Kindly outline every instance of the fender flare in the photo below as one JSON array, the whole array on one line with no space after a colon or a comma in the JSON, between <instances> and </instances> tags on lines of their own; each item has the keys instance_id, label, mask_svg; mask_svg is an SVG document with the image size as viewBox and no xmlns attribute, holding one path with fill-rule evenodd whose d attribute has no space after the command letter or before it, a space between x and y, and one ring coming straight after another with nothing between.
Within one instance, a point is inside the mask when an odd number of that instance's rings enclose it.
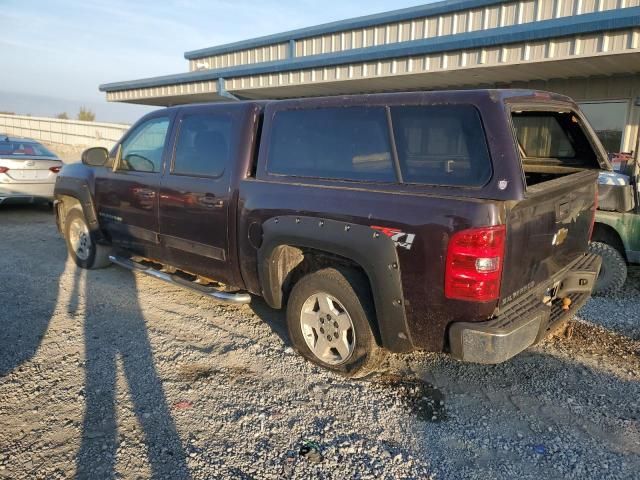
<instances>
[{"instance_id":1,"label":"fender flare","mask_svg":"<svg viewBox=\"0 0 640 480\"><path fill-rule=\"evenodd\" d=\"M100 227L97 216L94 200L88 180L84 178L79 178L67 176L59 176L56 182L55 189L55 194L57 202L59 202L63 196L72 197L78 201L88 225L89 229L95 240L102 243L107 241ZM56 215L60 218L60 213L58 209L59 204L56 202ZM60 224L60 228L64 227Z\"/></svg>"},{"instance_id":2,"label":"fender flare","mask_svg":"<svg viewBox=\"0 0 640 480\"><path fill-rule=\"evenodd\" d=\"M283 246L310 248L341 256L350 260L362 267L369 280L374 301L377 324L383 347L394 352L405 352L413 350L406 318L400 268L395 244L392 240L367 226L320 218L297 216L272 217L262 224L263 235L262 243L258 251L258 273L264 299L272 308L281 308L283 303L282 278L275 261L278 247Z\"/></svg>"}]
</instances>

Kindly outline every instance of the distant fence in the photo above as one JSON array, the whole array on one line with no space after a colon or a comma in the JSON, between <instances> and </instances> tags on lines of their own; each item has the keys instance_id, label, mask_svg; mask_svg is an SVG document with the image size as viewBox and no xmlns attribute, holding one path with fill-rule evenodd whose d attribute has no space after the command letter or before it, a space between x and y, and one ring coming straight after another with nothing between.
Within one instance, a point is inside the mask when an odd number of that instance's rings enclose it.
<instances>
[{"instance_id":1,"label":"distant fence","mask_svg":"<svg viewBox=\"0 0 640 480\"><path fill-rule=\"evenodd\" d=\"M0 114L0 134L25 137L59 144L85 146L101 146L109 148L115 144L129 127L129 125L92 122L16 115Z\"/></svg>"}]
</instances>

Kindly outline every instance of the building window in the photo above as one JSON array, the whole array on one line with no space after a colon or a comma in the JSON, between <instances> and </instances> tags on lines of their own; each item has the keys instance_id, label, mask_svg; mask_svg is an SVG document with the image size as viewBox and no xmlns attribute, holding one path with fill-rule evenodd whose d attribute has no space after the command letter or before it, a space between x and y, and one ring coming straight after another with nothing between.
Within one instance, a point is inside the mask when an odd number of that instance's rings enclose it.
<instances>
[{"instance_id":1,"label":"building window","mask_svg":"<svg viewBox=\"0 0 640 480\"><path fill-rule=\"evenodd\" d=\"M267 168L270 174L358 181L389 182L397 181L391 151L388 127L385 109L378 107L338 107L279 111L275 116L271 135Z\"/></svg>"},{"instance_id":2,"label":"building window","mask_svg":"<svg viewBox=\"0 0 640 480\"><path fill-rule=\"evenodd\" d=\"M624 130L627 122L629 103L626 101L616 101L614 102L585 102L579 104L582 110L600 139L606 151L610 153L616 153L621 152L624 148L623 144Z\"/></svg>"}]
</instances>

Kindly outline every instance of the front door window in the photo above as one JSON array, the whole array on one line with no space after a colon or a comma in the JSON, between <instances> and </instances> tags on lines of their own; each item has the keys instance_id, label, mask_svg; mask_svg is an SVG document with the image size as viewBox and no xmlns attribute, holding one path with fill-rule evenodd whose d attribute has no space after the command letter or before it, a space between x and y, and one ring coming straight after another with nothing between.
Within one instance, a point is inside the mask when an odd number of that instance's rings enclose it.
<instances>
[{"instance_id":1,"label":"front door window","mask_svg":"<svg viewBox=\"0 0 640 480\"><path fill-rule=\"evenodd\" d=\"M121 159L118 166L118 170L132 171L152 173L161 172L162 158L165 142L170 121L165 117L151 119L138 126L125 140L122 144Z\"/></svg>"}]
</instances>

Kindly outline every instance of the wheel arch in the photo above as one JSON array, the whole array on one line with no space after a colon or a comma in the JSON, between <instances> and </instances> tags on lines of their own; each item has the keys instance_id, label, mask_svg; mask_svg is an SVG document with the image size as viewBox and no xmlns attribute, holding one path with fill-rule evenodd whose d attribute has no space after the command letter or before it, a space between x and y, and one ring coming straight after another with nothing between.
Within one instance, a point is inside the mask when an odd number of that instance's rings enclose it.
<instances>
[{"instance_id":1,"label":"wheel arch","mask_svg":"<svg viewBox=\"0 0 640 480\"><path fill-rule=\"evenodd\" d=\"M607 223L600 222L596 221L591 240L593 242L600 242L609 245L617 250L628 263L628 261L626 254L626 247L619 232L613 227Z\"/></svg>"},{"instance_id":2,"label":"wheel arch","mask_svg":"<svg viewBox=\"0 0 640 480\"><path fill-rule=\"evenodd\" d=\"M393 241L366 226L326 219L307 217L284 216L268 219L262 226L263 234L262 243L258 251L258 270L261 289L266 302L273 308L281 308L285 305L287 290L295 283L296 275L304 274L312 264L307 258L316 255L322 257L317 266L329 266L332 260L361 270L368 280L373 298L376 317L376 328L382 346L394 352L405 352L413 349L407 324L398 257Z\"/></svg>"}]
</instances>

